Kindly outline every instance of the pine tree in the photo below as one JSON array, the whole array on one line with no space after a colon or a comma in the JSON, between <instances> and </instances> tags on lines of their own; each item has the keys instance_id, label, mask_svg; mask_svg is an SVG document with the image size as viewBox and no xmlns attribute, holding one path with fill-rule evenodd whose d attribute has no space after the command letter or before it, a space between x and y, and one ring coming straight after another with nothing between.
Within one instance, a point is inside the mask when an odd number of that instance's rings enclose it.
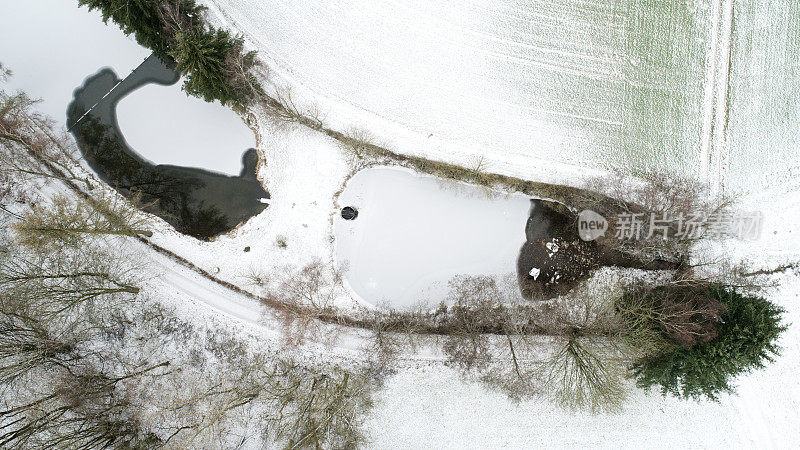
<instances>
[{"instance_id":1,"label":"pine tree","mask_svg":"<svg viewBox=\"0 0 800 450\"><path fill-rule=\"evenodd\" d=\"M648 389L659 385L663 394L669 393L680 397L698 399L704 396L713 400L718 399L719 394L732 392L731 378L754 369L762 368L766 362L771 362L780 351L776 343L777 338L787 327L780 322L783 309L760 297L746 297L733 290L720 285L708 285L708 293L727 307L716 338L711 341L688 347L676 345L660 355L639 361L633 368L639 386Z\"/></svg>"},{"instance_id":2,"label":"pine tree","mask_svg":"<svg viewBox=\"0 0 800 450\"><path fill-rule=\"evenodd\" d=\"M163 60L174 59L177 63L177 70L186 77L183 88L187 93L210 102L217 100L224 104L236 103L243 106L255 99L261 90L251 70L257 64L254 52L244 52L242 38L231 36L227 31L214 29L206 24L203 18L204 6L195 4L195 0L78 0L79 5L101 12L104 22L113 21L128 35L133 35L139 44L150 49Z\"/></svg>"},{"instance_id":3,"label":"pine tree","mask_svg":"<svg viewBox=\"0 0 800 450\"><path fill-rule=\"evenodd\" d=\"M177 69L187 77L184 83L184 89L188 94L200 97L207 101L219 100L223 104L237 100L227 85L224 74L224 67L227 54L234 46L235 42L226 31L222 30L201 32L189 31L179 31L175 37L175 44L170 53L177 63Z\"/></svg>"},{"instance_id":4,"label":"pine tree","mask_svg":"<svg viewBox=\"0 0 800 450\"><path fill-rule=\"evenodd\" d=\"M152 50L160 57L165 57L168 53L167 41L164 36L162 23L159 17L158 7L161 0L77 0L80 6L86 6L91 10L97 9L101 12L103 21L107 23L109 19L121 27L123 32L129 35L133 35L139 44Z\"/></svg>"}]
</instances>

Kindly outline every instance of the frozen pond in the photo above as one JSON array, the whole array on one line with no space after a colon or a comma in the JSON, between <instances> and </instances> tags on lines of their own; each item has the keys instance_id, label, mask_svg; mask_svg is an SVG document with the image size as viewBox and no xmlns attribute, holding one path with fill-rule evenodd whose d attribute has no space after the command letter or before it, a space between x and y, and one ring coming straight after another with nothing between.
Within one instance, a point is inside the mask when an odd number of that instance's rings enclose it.
<instances>
[{"instance_id":1,"label":"frozen pond","mask_svg":"<svg viewBox=\"0 0 800 450\"><path fill-rule=\"evenodd\" d=\"M73 92L88 77L104 67L110 67L120 78L124 78L150 54L149 50L138 45L133 38L126 37L113 22L105 26L98 11L89 12L85 7L78 8L76 0L0 0L0 61L15 73L9 82L10 90L21 89L33 97L43 99L38 109L63 125ZM181 82L170 86L147 85L126 97L119 105L118 118L127 142L144 158L154 163L197 167L236 176L242 168L242 152L254 145L254 136L235 113L217 103L209 104L188 96L180 90Z\"/></svg>"},{"instance_id":2,"label":"frozen pond","mask_svg":"<svg viewBox=\"0 0 800 450\"><path fill-rule=\"evenodd\" d=\"M255 145L254 135L236 114L216 103L208 103L200 99L188 96L180 89L181 82L168 86L151 84L141 87L121 100L117 106L117 119L127 142L140 155L153 163L196 167L236 176L242 170L241 151Z\"/></svg>"},{"instance_id":3,"label":"frozen pond","mask_svg":"<svg viewBox=\"0 0 800 450\"><path fill-rule=\"evenodd\" d=\"M144 63L150 52L125 35L113 23L105 26L99 13L80 8L75 0L40 0L20 2L0 0L0 62L14 73L4 90L25 90L30 96L43 99L37 109L55 120L58 126L65 126L70 104L73 109L68 121L73 125L90 107L94 107L72 131L89 166L105 181L125 195L140 194L148 211L160 216L183 233L204 239L226 232L264 209L265 205L258 200L269 196L255 176L257 160L253 134L235 113L217 103L210 104L188 96L181 91L177 73L165 67L161 70L149 59ZM115 87L121 77L127 80Z\"/></svg>"},{"instance_id":4,"label":"frozen pond","mask_svg":"<svg viewBox=\"0 0 800 450\"><path fill-rule=\"evenodd\" d=\"M398 308L413 306L422 301L434 305L446 298L448 281L458 275L488 275L516 279L516 264L520 249L526 240L525 229L531 205L529 197L521 195L506 195L477 186L415 174L409 170L394 168L371 168L359 172L348 183L339 200L341 206L353 206L359 211L356 220L347 221L337 215L335 227L337 260L346 270L345 277L351 287L362 299L373 304L387 303Z\"/></svg>"},{"instance_id":5,"label":"frozen pond","mask_svg":"<svg viewBox=\"0 0 800 450\"><path fill-rule=\"evenodd\" d=\"M104 69L86 80L82 87L75 90L75 97L69 108L67 123L87 164L107 183L126 196L136 195L147 211L158 215L180 232L201 239L208 239L231 230L239 224L263 211L266 206L261 200L270 197L257 178L258 153L252 148L243 154L240 172L236 177L198 168L164 164L155 164L140 156L127 142L117 120L117 105L130 94L146 86L174 84L181 75L153 54L122 82L111 69ZM171 152L171 148L164 144L159 147L166 153ZM181 146L186 144L179 142L173 145Z\"/></svg>"}]
</instances>

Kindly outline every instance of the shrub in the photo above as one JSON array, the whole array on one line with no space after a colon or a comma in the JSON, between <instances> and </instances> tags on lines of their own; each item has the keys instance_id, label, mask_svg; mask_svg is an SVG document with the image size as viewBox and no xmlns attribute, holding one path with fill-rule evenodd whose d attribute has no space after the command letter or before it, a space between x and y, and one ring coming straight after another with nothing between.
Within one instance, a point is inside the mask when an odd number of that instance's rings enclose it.
<instances>
[{"instance_id":1,"label":"shrub","mask_svg":"<svg viewBox=\"0 0 800 450\"><path fill-rule=\"evenodd\" d=\"M491 356L488 339L485 332L501 321L503 297L494 280L487 276L458 276L449 281L450 292L447 300L454 305L450 310L452 331L444 343L443 349L448 356L449 362L460 366L468 370L474 368L482 369L491 361Z\"/></svg>"},{"instance_id":2,"label":"shrub","mask_svg":"<svg viewBox=\"0 0 800 450\"><path fill-rule=\"evenodd\" d=\"M374 138L370 132L362 129L352 128L340 139L339 143L341 148L358 159L362 159L366 157L377 158L382 156L380 148L374 144Z\"/></svg>"},{"instance_id":3,"label":"shrub","mask_svg":"<svg viewBox=\"0 0 800 450\"><path fill-rule=\"evenodd\" d=\"M663 334L662 338L666 338L687 348L699 343L709 342L717 337L718 329L727 308L705 284L692 284L683 286L663 286L650 289L629 290L615 305L617 310L628 325L627 329L628 333L638 333L648 327L652 332Z\"/></svg>"},{"instance_id":4,"label":"shrub","mask_svg":"<svg viewBox=\"0 0 800 450\"><path fill-rule=\"evenodd\" d=\"M780 322L783 309L760 297L745 297L734 290L718 284L707 284L693 287L677 286L656 288L651 298L658 296L674 299L700 294L724 305L724 312L721 316L721 322L716 328L713 338L707 341L701 340L694 345L672 345L656 356L646 357L634 364L633 369L639 386L648 389L659 385L663 395L669 393L679 397L699 399L704 396L713 400L717 400L720 393L732 392L731 378L756 368L762 368L766 362L771 362L780 350L774 341L787 327ZM673 290L668 295L663 290ZM712 306L717 312L722 311Z\"/></svg>"}]
</instances>

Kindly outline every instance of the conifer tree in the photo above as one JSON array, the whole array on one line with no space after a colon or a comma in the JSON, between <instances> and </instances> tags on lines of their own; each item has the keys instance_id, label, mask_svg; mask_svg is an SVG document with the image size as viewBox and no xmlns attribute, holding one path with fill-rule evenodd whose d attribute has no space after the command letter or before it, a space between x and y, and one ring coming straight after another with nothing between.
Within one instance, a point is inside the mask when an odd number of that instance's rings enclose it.
<instances>
[{"instance_id":1,"label":"conifer tree","mask_svg":"<svg viewBox=\"0 0 800 450\"><path fill-rule=\"evenodd\" d=\"M698 399L704 396L715 401L721 393L733 392L732 378L753 369L762 368L766 362L770 362L780 352L775 340L787 327L780 322L783 309L760 297L746 297L735 291L720 285L709 285L706 290L710 296L719 300L727 308L715 339L689 347L677 345L658 355L644 359L633 366L638 386L648 389L659 386L663 394L670 393L680 397Z\"/></svg>"}]
</instances>

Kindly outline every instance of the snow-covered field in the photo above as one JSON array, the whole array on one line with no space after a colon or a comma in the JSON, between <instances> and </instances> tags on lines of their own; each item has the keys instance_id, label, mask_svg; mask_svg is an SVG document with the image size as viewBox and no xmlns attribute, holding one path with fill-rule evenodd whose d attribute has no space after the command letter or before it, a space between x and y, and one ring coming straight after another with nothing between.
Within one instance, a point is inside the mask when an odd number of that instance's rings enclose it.
<instances>
[{"instance_id":1,"label":"snow-covered field","mask_svg":"<svg viewBox=\"0 0 800 450\"><path fill-rule=\"evenodd\" d=\"M726 185L736 191L755 192L766 187L776 187L784 184L793 185L796 190L800 169L800 3L793 1L736 0L735 7L736 20L732 36L729 105L726 133L727 159L724 163L726 170Z\"/></svg>"},{"instance_id":2,"label":"snow-covered field","mask_svg":"<svg viewBox=\"0 0 800 450\"><path fill-rule=\"evenodd\" d=\"M426 176L415 176L413 171L395 168L372 168L361 171L349 180L339 199L339 205L356 207L359 212L358 217L350 222L337 216L335 227L337 257L351 288L362 298L374 304L385 303L396 308L417 306L424 303L434 307L445 299L449 280L458 275L491 276L516 283L516 262L520 248L525 241L525 227L531 206L529 197L520 194L508 195L477 186Z\"/></svg>"},{"instance_id":3,"label":"snow-covered field","mask_svg":"<svg viewBox=\"0 0 800 450\"><path fill-rule=\"evenodd\" d=\"M527 178L533 175L532 167L571 165L583 167L666 165L699 174L702 119L705 109L707 50L711 45L711 3L698 1L643 2L638 0L617 1L529 0L512 1L474 0L454 2L445 0L367 0L339 2L312 0L209 0L204 2L224 17L224 22L242 33L268 64L273 82L300 102L316 105L330 125L337 129L366 128L403 152L469 165L479 156L484 156L491 169Z\"/></svg>"}]
</instances>

